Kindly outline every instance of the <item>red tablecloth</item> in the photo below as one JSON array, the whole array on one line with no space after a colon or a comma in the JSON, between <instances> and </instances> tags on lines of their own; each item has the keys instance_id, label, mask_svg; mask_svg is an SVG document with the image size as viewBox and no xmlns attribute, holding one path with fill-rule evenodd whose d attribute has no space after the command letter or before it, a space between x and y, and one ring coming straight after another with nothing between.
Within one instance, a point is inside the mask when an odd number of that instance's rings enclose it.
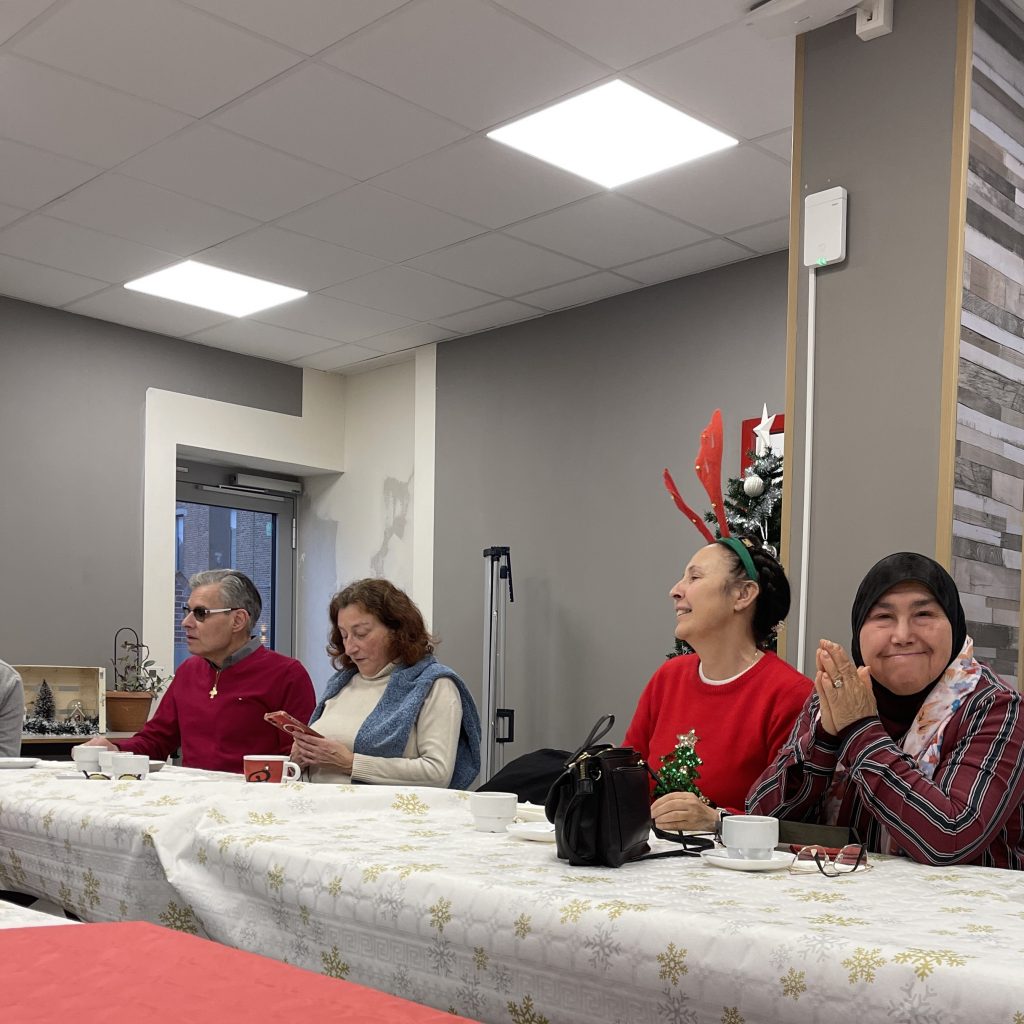
<instances>
[{"instance_id":1,"label":"red tablecloth","mask_svg":"<svg viewBox=\"0 0 1024 1024\"><path fill-rule=\"evenodd\" d=\"M263 1024L338 1024L342 1022L385 1024L440 1024L467 1020L346 981L315 974L271 959L142 922L115 923L0 930L0 1019L11 1024L106 1024L123 1021L127 1024Z\"/></svg>"}]
</instances>

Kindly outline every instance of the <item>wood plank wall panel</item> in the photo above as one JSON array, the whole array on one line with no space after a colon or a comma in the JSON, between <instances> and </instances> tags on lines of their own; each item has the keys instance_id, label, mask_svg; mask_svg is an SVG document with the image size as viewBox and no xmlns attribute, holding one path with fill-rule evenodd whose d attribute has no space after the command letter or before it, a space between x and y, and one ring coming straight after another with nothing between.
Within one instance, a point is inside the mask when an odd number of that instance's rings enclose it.
<instances>
[{"instance_id":1,"label":"wood plank wall panel","mask_svg":"<svg viewBox=\"0 0 1024 1024\"><path fill-rule=\"evenodd\" d=\"M1020 685L1021 558L1024 499L1024 23L1000 0L977 0L974 38L963 301L959 366L953 534L953 574L961 593L977 655L1004 678Z\"/></svg>"}]
</instances>

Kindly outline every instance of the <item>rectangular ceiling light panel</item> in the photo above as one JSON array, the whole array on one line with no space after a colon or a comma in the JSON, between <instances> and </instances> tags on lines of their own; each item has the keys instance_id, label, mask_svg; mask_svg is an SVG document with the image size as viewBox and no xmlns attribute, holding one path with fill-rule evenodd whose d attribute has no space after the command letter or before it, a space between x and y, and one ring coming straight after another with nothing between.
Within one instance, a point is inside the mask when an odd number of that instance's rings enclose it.
<instances>
[{"instance_id":1,"label":"rectangular ceiling light panel","mask_svg":"<svg viewBox=\"0 0 1024 1024\"><path fill-rule=\"evenodd\" d=\"M488 133L489 137L603 186L612 188L736 144L737 140L689 116L622 81L615 80Z\"/></svg>"},{"instance_id":2,"label":"rectangular ceiling light panel","mask_svg":"<svg viewBox=\"0 0 1024 1024\"><path fill-rule=\"evenodd\" d=\"M125 288L237 317L241 317L300 298L308 294L304 291L193 261L188 260L125 284Z\"/></svg>"}]
</instances>

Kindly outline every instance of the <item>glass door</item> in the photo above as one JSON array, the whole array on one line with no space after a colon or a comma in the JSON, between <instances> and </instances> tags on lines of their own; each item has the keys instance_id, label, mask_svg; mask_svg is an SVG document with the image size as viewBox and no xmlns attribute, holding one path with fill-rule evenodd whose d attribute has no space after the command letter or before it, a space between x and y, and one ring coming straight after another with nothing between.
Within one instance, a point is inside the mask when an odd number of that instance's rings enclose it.
<instances>
[{"instance_id":1,"label":"glass door","mask_svg":"<svg viewBox=\"0 0 1024 1024\"><path fill-rule=\"evenodd\" d=\"M174 664L176 669L189 655L182 628L181 606L189 596L188 579L196 573L208 569L237 569L252 579L262 598L262 613L252 630L264 645L287 655L292 653L294 510L294 499L270 495L251 495L217 485L178 482L175 527L175 605Z\"/></svg>"}]
</instances>

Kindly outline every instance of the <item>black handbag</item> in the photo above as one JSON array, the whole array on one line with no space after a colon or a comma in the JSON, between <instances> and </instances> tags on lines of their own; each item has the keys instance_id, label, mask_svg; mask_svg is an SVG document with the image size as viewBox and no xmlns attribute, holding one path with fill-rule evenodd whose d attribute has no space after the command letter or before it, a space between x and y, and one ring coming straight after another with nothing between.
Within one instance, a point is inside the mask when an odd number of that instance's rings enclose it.
<instances>
[{"instance_id":1,"label":"black handbag","mask_svg":"<svg viewBox=\"0 0 1024 1024\"><path fill-rule=\"evenodd\" d=\"M564 772L566 763L574 756L567 750L544 748L521 755L508 763L484 783L477 788L477 792L495 791L500 792L515 792L519 801L543 805L553 782Z\"/></svg>"},{"instance_id":2,"label":"black handbag","mask_svg":"<svg viewBox=\"0 0 1024 1024\"><path fill-rule=\"evenodd\" d=\"M709 841L655 831L658 836L682 843L684 849L652 855L647 841L651 828L649 777L653 774L635 749L597 743L614 725L614 715L605 715L600 718L583 744L571 757L549 791L545 803L546 817L554 824L558 857L575 866L599 866L618 867L629 861L676 855L698 856L700 850L714 845Z\"/></svg>"}]
</instances>

